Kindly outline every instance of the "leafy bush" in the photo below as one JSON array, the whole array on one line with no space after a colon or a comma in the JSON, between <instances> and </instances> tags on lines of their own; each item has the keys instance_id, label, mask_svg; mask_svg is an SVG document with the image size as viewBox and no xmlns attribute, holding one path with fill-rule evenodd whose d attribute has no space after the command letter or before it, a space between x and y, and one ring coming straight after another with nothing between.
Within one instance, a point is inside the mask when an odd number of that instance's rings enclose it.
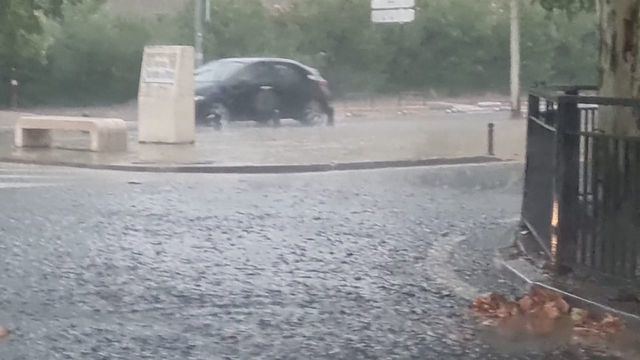
<instances>
[{"instance_id":1,"label":"leafy bush","mask_svg":"<svg viewBox=\"0 0 640 360\"><path fill-rule=\"evenodd\" d=\"M483 92L507 92L509 77L509 9L506 2L494 2L459 0L417 0L419 8L416 21L409 24L370 24L370 0L296 0L284 7L266 7L261 0L217 0L212 3L212 21L205 29L205 58L210 59L235 56L276 56L293 58L320 69L331 83L337 95L353 92L392 92L406 90L434 91L441 94L459 94ZM128 100L135 97L143 48L145 44L172 44L191 45L193 41L193 8L188 8L178 14L142 21L117 18L101 8L98 0L86 0L80 5L62 7L62 20L44 22L44 34L32 37L18 73L24 85L23 94L30 102L105 103ZM594 14L549 13L536 4L524 3L523 7L522 34L523 85L527 87L538 81L565 83L595 83L597 72L597 29ZM39 46L43 51L32 51Z\"/></svg>"},{"instance_id":2,"label":"leafy bush","mask_svg":"<svg viewBox=\"0 0 640 360\"><path fill-rule=\"evenodd\" d=\"M112 17L96 3L89 2L76 6L67 6L63 8L64 21L58 23L51 21L45 25L46 33L53 39L46 53L46 65L39 67L34 65L32 75L25 82L25 95L35 102L88 104L89 103L108 103L128 100L135 96L137 90L140 67L144 45L149 41L150 35L146 27L142 24Z\"/></svg>"}]
</instances>

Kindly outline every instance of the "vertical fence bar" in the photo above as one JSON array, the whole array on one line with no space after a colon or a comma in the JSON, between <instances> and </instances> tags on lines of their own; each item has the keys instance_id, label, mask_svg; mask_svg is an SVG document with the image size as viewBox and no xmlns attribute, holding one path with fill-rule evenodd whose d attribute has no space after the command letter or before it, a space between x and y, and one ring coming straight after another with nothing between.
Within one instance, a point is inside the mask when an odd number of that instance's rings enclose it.
<instances>
[{"instance_id":1,"label":"vertical fence bar","mask_svg":"<svg viewBox=\"0 0 640 360\"><path fill-rule=\"evenodd\" d=\"M528 95L528 105L527 128L526 153L525 156L525 179L523 189L523 200L521 210L522 221L524 222L527 211L528 196L529 192L528 181L531 177L529 170L531 161L533 142L532 138L533 134L532 126L534 126L532 118L540 118L540 98L532 94Z\"/></svg>"},{"instance_id":2,"label":"vertical fence bar","mask_svg":"<svg viewBox=\"0 0 640 360\"><path fill-rule=\"evenodd\" d=\"M630 198L632 194L631 187L631 181L630 177L631 173L630 152L630 140L622 140L622 164L623 172L622 191L620 195L620 205L623 215L623 221L627 221L631 222L625 225L623 229L623 233L620 256L621 256L621 271L624 277L631 277L631 271L629 267L631 260L630 258L632 237L634 235L629 230L632 224L632 210Z\"/></svg>"},{"instance_id":3,"label":"vertical fence bar","mask_svg":"<svg viewBox=\"0 0 640 360\"><path fill-rule=\"evenodd\" d=\"M611 186L612 186L610 195L611 199L610 204L610 227L611 234L607 240L610 244L611 256L610 260L611 266L611 273L615 275L620 274L619 264L620 238L623 232L618 227L618 223L617 218L620 214L619 208L620 200L620 182L621 178L620 173L620 141L614 138L612 141L613 152L610 160Z\"/></svg>"},{"instance_id":4,"label":"vertical fence bar","mask_svg":"<svg viewBox=\"0 0 640 360\"><path fill-rule=\"evenodd\" d=\"M600 177L601 164L600 157L602 149L600 139L592 135L592 163L591 172L592 200L593 207L592 216L593 218L591 226L591 239L592 244L591 253L591 268L599 268L601 259L601 254L598 250L600 245L600 221L601 203L600 198L601 194Z\"/></svg>"},{"instance_id":5,"label":"vertical fence bar","mask_svg":"<svg viewBox=\"0 0 640 360\"><path fill-rule=\"evenodd\" d=\"M635 223L639 222L640 212L640 151L639 140L633 141L632 160L632 191L631 200L634 211L632 215ZM640 256L639 250L640 248L640 239L633 237L631 241L632 243L632 257L631 261L632 277L636 277L640 276L638 264ZM638 230L638 225L634 226L634 230Z\"/></svg>"},{"instance_id":6,"label":"vertical fence bar","mask_svg":"<svg viewBox=\"0 0 640 360\"><path fill-rule=\"evenodd\" d=\"M574 264L577 256L577 225L576 216L579 210L578 205L579 170L580 155L579 151L580 147L578 133L580 129L580 116L576 100L570 97L559 97L558 116L556 117L557 131L556 176L554 187L558 204L559 224L558 257L559 262L565 264Z\"/></svg>"},{"instance_id":7,"label":"vertical fence bar","mask_svg":"<svg viewBox=\"0 0 640 360\"><path fill-rule=\"evenodd\" d=\"M589 162L590 154L590 143L591 139L589 136L583 135L581 137L584 145L583 150L583 161L580 167L583 169L582 178L582 194L581 219L579 228L581 252L580 260L582 264L587 264L587 259L589 242L590 240L588 235L590 232L584 227L588 227L591 221L589 221L590 213L589 209L591 204L589 186L590 160ZM588 113L584 113L587 117L586 122L588 122Z\"/></svg>"},{"instance_id":8,"label":"vertical fence bar","mask_svg":"<svg viewBox=\"0 0 640 360\"><path fill-rule=\"evenodd\" d=\"M604 272L610 272L611 268L610 267L611 246L609 239L611 235L610 223L609 218L611 202L611 138L603 138L602 168L603 172L602 177L602 222L601 245L602 266L601 270Z\"/></svg>"},{"instance_id":9,"label":"vertical fence bar","mask_svg":"<svg viewBox=\"0 0 640 360\"><path fill-rule=\"evenodd\" d=\"M540 100L538 96L533 95L529 95L528 100L528 116L537 118L539 117L540 109Z\"/></svg>"}]
</instances>

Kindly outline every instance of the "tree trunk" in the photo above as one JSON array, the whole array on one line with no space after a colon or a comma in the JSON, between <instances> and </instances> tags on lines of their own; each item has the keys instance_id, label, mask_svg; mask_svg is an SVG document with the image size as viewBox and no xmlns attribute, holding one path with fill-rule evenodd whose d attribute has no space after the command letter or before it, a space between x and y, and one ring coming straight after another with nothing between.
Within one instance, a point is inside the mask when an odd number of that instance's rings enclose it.
<instances>
[{"instance_id":1,"label":"tree trunk","mask_svg":"<svg viewBox=\"0 0 640 360\"><path fill-rule=\"evenodd\" d=\"M639 45L640 35L640 0L597 0L601 39L600 44L600 95L609 97L632 98L640 97ZM640 135L640 109L627 109L607 107L601 107L600 112L600 128L607 133L618 135Z\"/></svg>"}]
</instances>

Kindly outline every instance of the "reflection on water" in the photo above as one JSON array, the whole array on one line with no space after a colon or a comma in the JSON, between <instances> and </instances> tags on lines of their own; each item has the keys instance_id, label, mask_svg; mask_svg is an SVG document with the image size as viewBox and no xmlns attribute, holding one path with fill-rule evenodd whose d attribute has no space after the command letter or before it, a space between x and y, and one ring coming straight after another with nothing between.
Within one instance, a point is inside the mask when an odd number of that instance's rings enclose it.
<instances>
[{"instance_id":1,"label":"reflection on water","mask_svg":"<svg viewBox=\"0 0 640 360\"><path fill-rule=\"evenodd\" d=\"M535 317L520 315L501 320L497 326L483 326L480 332L482 339L486 342L502 352L513 354L526 354L533 351L548 352L570 344L572 339L572 335L573 325L570 317L565 317L555 320L544 317Z\"/></svg>"}]
</instances>

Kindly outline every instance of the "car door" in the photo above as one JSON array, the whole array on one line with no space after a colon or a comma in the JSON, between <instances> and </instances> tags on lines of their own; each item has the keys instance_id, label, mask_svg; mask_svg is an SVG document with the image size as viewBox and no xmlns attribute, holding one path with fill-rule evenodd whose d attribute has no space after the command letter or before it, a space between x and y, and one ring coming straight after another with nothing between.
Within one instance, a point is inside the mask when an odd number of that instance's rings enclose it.
<instances>
[{"instance_id":1,"label":"car door","mask_svg":"<svg viewBox=\"0 0 640 360\"><path fill-rule=\"evenodd\" d=\"M296 118L300 116L305 106L311 100L311 94L305 70L293 64L285 63L276 63L274 66L277 75L276 84L276 91L279 95L281 99L281 104L283 117Z\"/></svg>"},{"instance_id":2,"label":"car door","mask_svg":"<svg viewBox=\"0 0 640 360\"><path fill-rule=\"evenodd\" d=\"M271 64L264 62L259 62L247 66L234 80L234 86L232 104L233 111L240 117L245 119L254 120L258 112L256 107L258 94L266 88L274 88L274 70Z\"/></svg>"}]
</instances>

